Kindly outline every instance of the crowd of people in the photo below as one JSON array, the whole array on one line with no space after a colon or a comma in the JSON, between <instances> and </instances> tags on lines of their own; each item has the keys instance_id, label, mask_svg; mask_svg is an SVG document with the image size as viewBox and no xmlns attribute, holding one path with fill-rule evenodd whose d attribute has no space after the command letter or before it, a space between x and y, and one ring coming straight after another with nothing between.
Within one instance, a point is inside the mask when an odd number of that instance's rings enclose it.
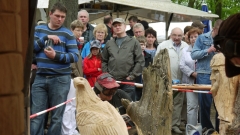
<instances>
[{"instance_id":1,"label":"crowd of people","mask_svg":"<svg viewBox=\"0 0 240 135\"><path fill-rule=\"evenodd\" d=\"M148 67L160 50L167 49L169 53L171 74L171 79L178 79L180 83L193 84L211 84L210 77L211 73L210 62L211 59L217 51L213 44L213 38L218 35L218 30L223 20L216 20L212 31L205 33L202 32L205 27L199 20L193 22L191 26L186 26L184 31L177 27L172 30L169 39L157 45L157 33L153 28L149 27L147 22L143 20L138 20L137 16L132 16L128 18L131 29L126 32L126 23L124 19L120 18L113 18L110 16L105 16L103 22L93 27L89 22L89 13L85 10L78 11L78 18L72 22L69 29L63 26L67 11L63 4L57 2L50 11L49 15L50 21L46 24L41 24L35 27L34 52L35 56L32 66L32 71L36 71L36 76L32 82L31 87L31 114L37 113L48 108L59 104L74 96L75 91L71 80L76 77L85 77L97 95L104 101L108 101L115 107L119 109L120 114L125 114L126 110L121 105L121 98L129 99L131 101L137 101L141 99L142 89L126 84L117 84L116 81L133 82L142 83L142 72L144 67ZM212 102L212 96L208 94L185 93L181 92L173 92L173 106L172 129L172 133L182 134L186 124L196 125L199 123L208 129L214 128L210 119L210 113ZM78 134L74 120L75 111L63 106L51 111L50 124L48 128L47 135L61 135ZM44 114L30 120L30 131L32 135L44 134L44 129L46 125L47 114ZM215 129L218 130L217 114ZM72 104L70 108L76 107L76 104ZM70 122L73 126L67 127ZM70 109L72 114L67 114Z\"/></svg>"}]
</instances>

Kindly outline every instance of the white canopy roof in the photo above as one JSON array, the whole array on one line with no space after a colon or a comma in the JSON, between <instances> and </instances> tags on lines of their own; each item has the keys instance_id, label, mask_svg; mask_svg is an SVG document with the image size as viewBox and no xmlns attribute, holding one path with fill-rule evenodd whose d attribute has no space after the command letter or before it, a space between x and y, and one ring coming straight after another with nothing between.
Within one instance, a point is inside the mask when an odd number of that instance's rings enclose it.
<instances>
[{"instance_id":1,"label":"white canopy roof","mask_svg":"<svg viewBox=\"0 0 240 135\"><path fill-rule=\"evenodd\" d=\"M146 9L160 11L164 12L180 14L193 16L197 16L205 18L216 18L220 17L218 15L209 13L199 10L188 7L173 3L169 0L102 0L105 2L109 2L117 4L125 5L134 7Z\"/></svg>"}]
</instances>

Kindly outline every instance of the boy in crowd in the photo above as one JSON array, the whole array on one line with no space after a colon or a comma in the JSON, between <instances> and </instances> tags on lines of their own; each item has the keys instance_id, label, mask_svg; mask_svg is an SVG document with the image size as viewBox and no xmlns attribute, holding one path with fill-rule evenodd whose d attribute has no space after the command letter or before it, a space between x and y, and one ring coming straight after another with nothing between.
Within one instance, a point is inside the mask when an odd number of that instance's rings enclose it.
<instances>
[{"instance_id":1,"label":"boy in crowd","mask_svg":"<svg viewBox=\"0 0 240 135\"><path fill-rule=\"evenodd\" d=\"M146 45L146 38L143 36L139 36L135 38L139 41L139 42L141 46L143 57L144 55L145 61L145 67L148 67L150 62L151 64L153 60L152 59L151 55L145 51ZM142 93L142 88L136 88L136 101L139 101L141 99ZM142 79L142 75L141 75L137 77L136 78L136 83L143 83Z\"/></svg>"}]
</instances>

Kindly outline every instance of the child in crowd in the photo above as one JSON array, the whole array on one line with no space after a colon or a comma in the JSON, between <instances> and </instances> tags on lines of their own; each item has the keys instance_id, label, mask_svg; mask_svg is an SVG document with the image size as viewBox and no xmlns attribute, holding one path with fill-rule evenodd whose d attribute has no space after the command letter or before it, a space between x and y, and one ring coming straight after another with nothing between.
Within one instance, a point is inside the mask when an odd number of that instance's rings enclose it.
<instances>
[{"instance_id":1,"label":"child in crowd","mask_svg":"<svg viewBox=\"0 0 240 135\"><path fill-rule=\"evenodd\" d=\"M139 42L141 46L142 52L143 56L144 54L145 62L145 67L148 67L149 63L152 63L152 59L153 60L151 56L151 54L147 53L145 50L146 46L146 42L147 42L145 37L144 36L140 36L136 38ZM136 100L139 101L142 95L142 88L136 88ZM136 83L142 83L142 75L141 75L137 77L136 78Z\"/></svg>"},{"instance_id":2,"label":"child in crowd","mask_svg":"<svg viewBox=\"0 0 240 135\"><path fill-rule=\"evenodd\" d=\"M83 23L81 21L77 20L73 21L70 25L71 30L76 38L78 48L79 52L81 51L82 47L82 46L79 39L82 35L84 27ZM79 61L76 63L72 63L71 65L72 71L72 75L71 73L72 78L78 77L82 77L83 76L82 65L82 58L80 57L80 53L79 55Z\"/></svg>"},{"instance_id":3,"label":"child in crowd","mask_svg":"<svg viewBox=\"0 0 240 135\"><path fill-rule=\"evenodd\" d=\"M145 67L149 67L148 66L151 61L152 64L153 59L152 58L150 53L149 55L149 53L145 51L146 47L146 42L147 44L146 38L144 36L140 36L136 38L139 42L141 46L142 52L143 56L144 54L145 62Z\"/></svg>"},{"instance_id":4,"label":"child in crowd","mask_svg":"<svg viewBox=\"0 0 240 135\"><path fill-rule=\"evenodd\" d=\"M84 58L83 65L83 72L85 76L86 74L86 79L87 79L91 87L94 87L95 81L96 83L97 76L101 74L102 73L101 64L101 53L100 49L102 44L101 43L99 40L93 40L90 44L90 54L86 57Z\"/></svg>"}]
</instances>

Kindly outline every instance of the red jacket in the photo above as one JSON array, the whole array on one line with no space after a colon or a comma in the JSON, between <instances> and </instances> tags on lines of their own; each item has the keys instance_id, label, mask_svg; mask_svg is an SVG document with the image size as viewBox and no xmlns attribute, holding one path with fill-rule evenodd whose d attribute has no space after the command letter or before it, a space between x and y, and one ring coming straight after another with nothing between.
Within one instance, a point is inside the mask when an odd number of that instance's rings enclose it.
<instances>
[{"instance_id":1,"label":"red jacket","mask_svg":"<svg viewBox=\"0 0 240 135\"><path fill-rule=\"evenodd\" d=\"M96 57L97 56L92 55L92 57L90 59L87 57L84 58L83 65L83 72L85 76L86 74L86 79L87 79L91 87L93 87L96 81L97 76L101 74L102 72L103 71L98 71L98 68L102 69L101 68L101 60Z\"/></svg>"}]
</instances>

